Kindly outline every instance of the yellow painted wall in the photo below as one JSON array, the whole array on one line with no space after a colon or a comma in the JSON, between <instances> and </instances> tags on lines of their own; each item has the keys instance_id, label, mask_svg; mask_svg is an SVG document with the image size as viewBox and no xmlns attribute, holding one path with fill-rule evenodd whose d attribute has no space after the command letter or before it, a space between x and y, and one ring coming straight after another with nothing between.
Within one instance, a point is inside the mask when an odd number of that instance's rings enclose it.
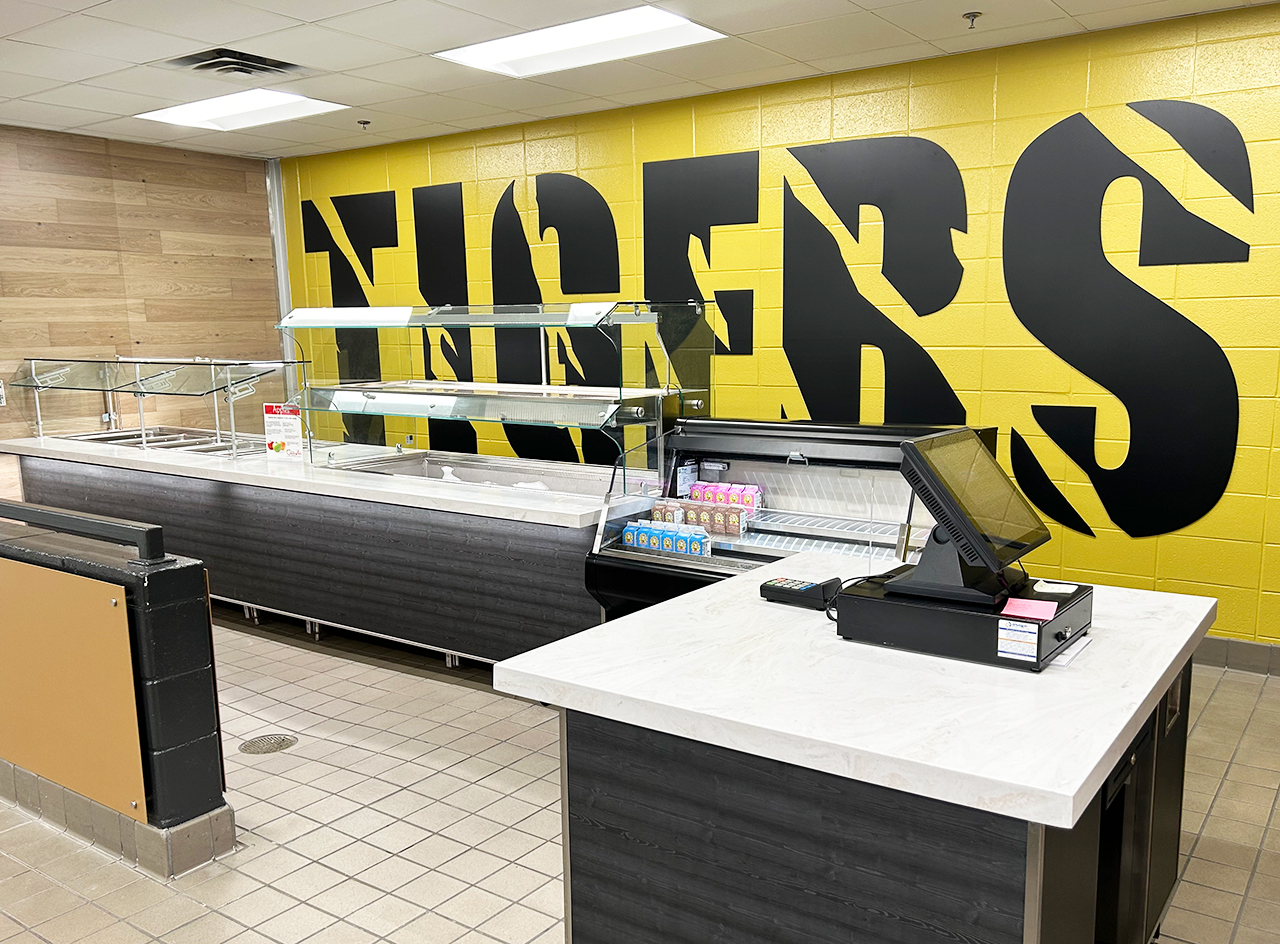
<instances>
[{"instance_id":1,"label":"yellow painted wall","mask_svg":"<svg viewBox=\"0 0 1280 944\"><path fill-rule=\"evenodd\" d=\"M365 286L371 305L419 304L411 200L413 186L463 182L472 303L490 301L488 250L493 209L512 179L545 301L558 301L556 235L539 242L534 214L533 175L561 171L585 178L607 198L618 226L623 298L640 297L642 282L641 168L646 161L761 149L760 223L713 228L713 266L691 253L705 296L717 289L755 289L755 354L716 358L714 408L717 415L769 419L808 416L781 346L782 177L837 238L860 291L929 351L965 405L972 425L999 425L1005 457L1011 425L1023 432L1050 475L1098 533L1092 538L1051 525L1055 539L1029 559L1036 573L1137 587L1213 595L1221 599L1218 634L1280 641L1280 463L1272 462L1280 359L1280 4L653 105L341 153L284 161L293 305L330 304L326 258L302 252L300 200L313 199L349 256L330 196L392 189L396 191L401 247L374 250L374 279ZM1178 533L1134 540L1113 526L1084 474L1036 427L1031 403L1096 404L1099 410L1099 461L1111 467L1125 456L1128 419L1120 402L1037 342L1014 316L1004 293L1001 262L1003 200L1014 163L1033 138L1074 112L1083 112L1111 141L1159 180L1193 212L1252 245L1250 262L1228 265L1137 267L1141 190L1132 178L1113 183L1103 209L1103 243L1115 267L1202 327L1224 348L1234 369L1241 397L1239 447L1228 491L1209 515ZM968 202L968 231L952 233L965 273L958 296L945 310L927 318L916 317L881 274L878 211L864 207L860 241L854 241L786 147L847 138L907 134L940 143L961 169ZM1250 215L1162 131L1125 106L1146 99L1181 99L1210 105L1240 127L1252 162L1256 212ZM421 355L406 335L383 336L386 377L421 371ZM310 350L320 369L337 376L331 337ZM492 369L492 347L476 348L477 380ZM877 402L874 375L865 371L864 416ZM415 430L414 421L390 421L388 442ZM500 429L482 430L487 450L503 451Z\"/></svg>"}]
</instances>

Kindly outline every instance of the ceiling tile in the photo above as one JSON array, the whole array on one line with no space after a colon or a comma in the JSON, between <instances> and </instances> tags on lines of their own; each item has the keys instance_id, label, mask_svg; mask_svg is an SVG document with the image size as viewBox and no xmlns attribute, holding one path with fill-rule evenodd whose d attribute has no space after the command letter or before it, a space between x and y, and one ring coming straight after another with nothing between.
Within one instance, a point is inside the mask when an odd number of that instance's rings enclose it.
<instances>
[{"instance_id":1,"label":"ceiling tile","mask_svg":"<svg viewBox=\"0 0 1280 944\"><path fill-rule=\"evenodd\" d=\"M969 21L961 15L968 8L954 3L940 3L935 0L916 0L878 11L879 16L924 40L931 41L947 37L956 37L964 33L979 33L1059 19L1064 16L1062 5L1046 0L983 0L970 9L980 9L983 15L975 21L974 29L969 29Z\"/></svg>"},{"instance_id":2,"label":"ceiling tile","mask_svg":"<svg viewBox=\"0 0 1280 944\"><path fill-rule=\"evenodd\" d=\"M66 82L78 81L124 68L131 64L123 61L75 52L65 51L52 56L48 47L19 42L11 39L2 39L0 43L0 63L6 71L59 80Z\"/></svg>"},{"instance_id":3,"label":"ceiling tile","mask_svg":"<svg viewBox=\"0 0 1280 944\"><path fill-rule=\"evenodd\" d=\"M141 94L150 94L161 88L166 95L180 101L194 101L231 93L253 87L252 81L219 79L188 71L150 66L134 66L86 80L85 84Z\"/></svg>"},{"instance_id":4,"label":"ceiling tile","mask_svg":"<svg viewBox=\"0 0 1280 944\"><path fill-rule=\"evenodd\" d=\"M87 15L73 14L14 35L14 39L53 48L88 53L110 50L112 57L139 64L185 55L203 48L198 42Z\"/></svg>"},{"instance_id":5,"label":"ceiling tile","mask_svg":"<svg viewBox=\"0 0 1280 944\"><path fill-rule=\"evenodd\" d=\"M702 82L686 81L660 87L613 94L608 96L611 101L624 105L642 104L667 100L673 100L717 91L712 87Z\"/></svg>"},{"instance_id":6,"label":"ceiling tile","mask_svg":"<svg viewBox=\"0 0 1280 944\"><path fill-rule=\"evenodd\" d=\"M710 77L703 81L717 90L724 90L749 87L813 76L820 74L818 69L806 63L787 63L782 65L774 66L763 69L756 69L728 75Z\"/></svg>"},{"instance_id":7,"label":"ceiling tile","mask_svg":"<svg viewBox=\"0 0 1280 944\"><path fill-rule=\"evenodd\" d=\"M964 32L955 37L939 38L933 44L949 53L954 53L991 48L1083 32L1085 28L1072 18L1063 17L1051 21L986 31L979 29Z\"/></svg>"},{"instance_id":8,"label":"ceiling tile","mask_svg":"<svg viewBox=\"0 0 1280 944\"><path fill-rule=\"evenodd\" d=\"M21 100L11 100L0 104L0 122L37 123L43 126L55 125L64 128L76 128L88 123L100 121L109 116L100 112Z\"/></svg>"},{"instance_id":9,"label":"ceiling tile","mask_svg":"<svg viewBox=\"0 0 1280 944\"><path fill-rule=\"evenodd\" d=\"M339 128L331 125L321 124L306 120L295 120L276 123L250 130L258 133L257 136L283 142L302 144L318 144L359 131L359 127L353 119L350 124Z\"/></svg>"},{"instance_id":10,"label":"ceiling tile","mask_svg":"<svg viewBox=\"0 0 1280 944\"><path fill-rule=\"evenodd\" d=\"M581 93L538 83L533 81L512 79L504 82L451 91L448 96L510 110L525 110L526 106L538 105L542 106L557 104L582 98Z\"/></svg>"},{"instance_id":11,"label":"ceiling tile","mask_svg":"<svg viewBox=\"0 0 1280 944\"><path fill-rule=\"evenodd\" d=\"M238 50L298 64L309 68L337 72L398 60L413 55L409 51L312 24L304 24L285 30L236 42Z\"/></svg>"},{"instance_id":12,"label":"ceiling tile","mask_svg":"<svg viewBox=\"0 0 1280 944\"><path fill-rule=\"evenodd\" d=\"M1085 28L1093 30L1109 28L1164 18L1240 6L1239 2L1226 0L1159 0L1156 2L1137 4L1127 4L1119 9L1077 14L1076 18Z\"/></svg>"},{"instance_id":13,"label":"ceiling tile","mask_svg":"<svg viewBox=\"0 0 1280 944\"><path fill-rule=\"evenodd\" d=\"M373 108L362 109L316 116L310 118L280 123L272 127L278 129L282 137L290 138L289 129L296 127L303 128L325 128L329 138L344 134L360 132L359 120L366 120L370 122L367 133L385 134L398 134L408 129L425 123L422 119L393 113ZM298 139L306 141L314 139L309 136Z\"/></svg>"},{"instance_id":14,"label":"ceiling tile","mask_svg":"<svg viewBox=\"0 0 1280 944\"><path fill-rule=\"evenodd\" d=\"M944 55L944 51L935 45L922 42L820 59L811 60L809 64L824 73L833 73L858 70L896 63L926 59Z\"/></svg>"},{"instance_id":15,"label":"ceiling tile","mask_svg":"<svg viewBox=\"0 0 1280 944\"><path fill-rule=\"evenodd\" d=\"M378 110L418 119L422 121L443 122L452 124L458 119L497 114L501 109L479 103L437 94L429 94L387 103L380 106Z\"/></svg>"},{"instance_id":16,"label":"ceiling tile","mask_svg":"<svg viewBox=\"0 0 1280 944\"><path fill-rule=\"evenodd\" d=\"M130 117L118 117L85 125L81 128L84 132L110 138L152 141L174 141L203 133L203 129L187 128Z\"/></svg>"},{"instance_id":17,"label":"ceiling tile","mask_svg":"<svg viewBox=\"0 0 1280 944\"><path fill-rule=\"evenodd\" d=\"M418 93L414 90L343 74L324 74L270 84L269 88L347 105L368 105L416 96Z\"/></svg>"},{"instance_id":18,"label":"ceiling tile","mask_svg":"<svg viewBox=\"0 0 1280 944\"><path fill-rule=\"evenodd\" d=\"M312 22L366 8L385 1L383 0L237 0L237 2L260 9L295 18L302 21Z\"/></svg>"},{"instance_id":19,"label":"ceiling tile","mask_svg":"<svg viewBox=\"0 0 1280 944\"><path fill-rule=\"evenodd\" d=\"M27 96L27 100L103 112L114 115L133 115L170 106L181 100L170 97L164 98L80 84L69 84L47 91Z\"/></svg>"},{"instance_id":20,"label":"ceiling tile","mask_svg":"<svg viewBox=\"0 0 1280 944\"><path fill-rule=\"evenodd\" d=\"M735 34L787 26L856 12L860 8L849 0L657 0L655 5L715 29Z\"/></svg>"},{"instance_id":21,"label":"ceiling tile","mask_svg":"<svg viewBox=\"0 0 1280 944\"><path fill-rule=\"evenodd\" d=\"M430 0L392 0L364 10L324 20L323 24L327 27L421 52L434 52L509 35L519 31L515 27Z\"/></svg>"},{"instance_id":22,"label":"ceiling tile","mask_svg":"<svg viewBox=\"0 0 1280 944\"><path fill-rule=\"evenodd\" d=\"M164 32L198 41L206 47L214 47L297 25L298 20L226 0L203 0L180 2L169 0L108 0L92 8L93 16Z\"/></svg>"},{"instance_id":23,"label":"ceiling tile","mask_svg":"<svg viewBox=\"0 0 1280 944\"><path fill-rule=\"evenodd\" d=\"M63 11L18 0L4 0L3 18L0 22L0 36L8 36L53 20L63 15Z\"/></svg>"},{"instance_id":24,"label":"ceiling tile","mask_svg":"<svg viewBox=\"0 0 1280 944\"><path fill-rule=\"evenodd\" d=\"M36 5L50 8L64 12L79 12L101 2L101 0L30 0Z\"/></svg>"},{"instance_id":25,"label":"ceiling tile","mask_svg":"<svg viewBox=\"0 0 1280 944\"><path fill-rule=\"evenodd\" d=\"M583 67L550 74L539 77L541 83L586 94L611 97L618 93L649 89L671 84L674 77L670 74L651 69L634 62L624 60Z\"/></svg>"},{"instance_id":26,"label":"ceiling tile","mask_svg":"<svg viewBox=\"0 0 1280 944\"><path fill-rule=\"evenodd\" d=\"M59 80L26 75L22 75L6 72L0 72L0 88L5 98L24 96L54 88L62 84Z\"/></svg>"},{"instance_id":27,"label":"ceiling tile","mask_svg":"<svg viewBox=\"0 0 1280 944\"><path fill-rule=\"evenodd\" d=\"M792 60L740 38L731 37L694 46L650 54L627 60L684 78L698 80L711 76L737 73L746 70L782 65Z\"/></svg>"},{"instance_id":28,"label":"ceiling tile","mask_svg":"<svg viewBox=\"0 0 1280 944\"><path fill-rule=\"evenodd\" d=\"M240 132L207 132L184 139L184 146L196 149L205 149L223 151L229 150L248 156L269 156L278 147L292 142L280 142L274 139L242 131Z\"/></svg>"},{"instance_id":29,"label":"ceiling tile","mask_svg":"<svg viewBox=\"0 0 1280 944\"><path fill-rule=\"evenodd\" d=\"M606 14L642 5L647 0L558 0L552 3L537 3L526 0L441 0L445 3L502 22L528 29L536 29Z\"/></svg>"},{"instance_id":30,"label":"ceiling tile","mask_svg":"<svg viewBox=\"0 0 1280 944\"><path fill-rule=\"evenodd\" d=\"M527 107L522 110L539 118L546 119L583 114L590 112L604 110L619 107L614 103L605 99L593 98L583 98L568 102L540 106L536 105Z\"/></svg>"},{"instance_id":31,"label":"ceiling tile","mask_svg":"<svg viewBox=\"0 0 1280 944\"><path fill-rule=\"evenodd\" d=\"M324 146L326 150L337 150L384 146L391 143L396 143L394 138L374 135L370 133L357 133L357 134L339 137L326 142Z\"/></svg>"},{"instance_id":32,"label":"ceiling tile","mask_svg":"<svg viewBox=\"0 0 1280 944\"><path fill-rule=\"evenodd\" d=\"M530 121L533 116L522 112L499 112L491 115L469 118L452 119L449 123L460 130L474 130L522 123Z\"/></svg>"},{"instance_id":33,"label":"ceiling tile","mask_svg":"<svg viewBox=\"0 0 1280 944\"><path fill-rule=\"evenodd\" d=\"M505 81L507 77L454 63L428 55L418 54L408 58L351 71L351 75L428 92L440 92L460 88Z\"/></svg>"},{"instance_id":34,"label":"ceiling tile","mask_svg":"<svg viewBox=\"0 0 1280 944\"><path fill-rule=\"evenodd\" d=\"M862 12L810 23L747 34L745 39L801 61L817 58L824 58L916 42L916 37L874 14Z\"/></svg>"}]
</instances>

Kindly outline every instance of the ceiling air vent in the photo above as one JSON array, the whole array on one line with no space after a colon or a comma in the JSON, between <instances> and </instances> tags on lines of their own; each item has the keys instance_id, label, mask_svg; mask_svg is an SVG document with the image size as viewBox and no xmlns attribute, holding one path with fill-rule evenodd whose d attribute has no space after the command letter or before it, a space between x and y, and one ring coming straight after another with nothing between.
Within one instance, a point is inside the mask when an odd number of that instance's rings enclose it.
<instances>
[{"instance_id":1,"label":"ceiling air vent","mask_svg":"<svg viewBox=\"0 0 1280 944\"><path fill-rule=\"evenodd\" d=\"M168 66L204 73L210 73L231 77L244 76L248 77L265 76L304 76L310 72L299 65L226 48L216 48L168 61Z\"/></svg>"}]
</instances>

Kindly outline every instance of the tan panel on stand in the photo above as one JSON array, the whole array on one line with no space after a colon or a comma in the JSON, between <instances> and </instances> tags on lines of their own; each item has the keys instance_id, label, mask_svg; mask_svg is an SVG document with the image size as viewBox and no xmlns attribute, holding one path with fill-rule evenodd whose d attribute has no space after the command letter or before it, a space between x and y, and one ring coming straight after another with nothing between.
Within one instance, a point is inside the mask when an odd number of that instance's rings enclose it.
<instances>
[{"instance_id":1,"label":"tan panel on stand","mask_svg":"<svg viewBox=\"0 0 1280 944\"><path fill-rule=\"evenodd\" d=\"M0 559L0 727L0 757L136 820L146 822L145 791L124 588L115 585L30 564Z\"/></svg>"}]
</instances>

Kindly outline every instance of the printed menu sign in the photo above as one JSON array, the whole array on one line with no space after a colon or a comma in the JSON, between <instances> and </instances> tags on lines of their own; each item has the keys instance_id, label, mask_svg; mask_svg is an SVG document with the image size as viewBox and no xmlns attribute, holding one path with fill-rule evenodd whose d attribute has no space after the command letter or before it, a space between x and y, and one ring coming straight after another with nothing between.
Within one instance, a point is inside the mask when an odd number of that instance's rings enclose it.
<instances>
[{"instance_id":1,"label":"printed menu sign","mask_svg":"<svg viewBox=\"0 0 1280 944\"><path fill-rule=\"evenodd\" d=\"M303 437L300 407L286 404L274 404L268 403L263 405L264 419L264 432L269 458L303 460Z\"/></svg>"}]
</instances>

